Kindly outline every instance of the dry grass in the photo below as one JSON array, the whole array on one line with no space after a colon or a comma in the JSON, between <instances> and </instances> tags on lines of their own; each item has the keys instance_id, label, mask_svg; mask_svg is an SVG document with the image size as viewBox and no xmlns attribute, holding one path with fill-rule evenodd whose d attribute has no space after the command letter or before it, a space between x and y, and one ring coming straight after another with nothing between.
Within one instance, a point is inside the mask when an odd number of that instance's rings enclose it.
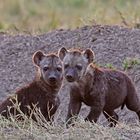
<instances>
[{"instance_id":1,"label":"dry grass","mask_svg":"<svg viewBox=\"0 0 140 140\"><path fill-rule=\"evenodd\" d=\"M140 136L140 126L137 122L137 124L126 125L122 123L118 122L118 125L114 128L110 128L110 127L97 124L88 122L85 122L83 118L79 118L76 120L74 120L72 125L67 128L65 123L57 123L57 121L51 122L52 123L47 122L41 113L40 110L35 107L34 111L30 111L36 116L37 122L33 121L31 118L31 116L27 117L20 109L20 103L19 105L17 101L13 107L21 113L17 115L14 115L11 114L9 120L6 119L2 116L0 116L0 139L7 140L7 139L14 140L21 140L19 139L26 140L56 140L54 139L61 140L95 140L103 140L101 139L108 140L117 140L121 139L125 140L134 138L133 139L133 140L138 139ZM22 120L16 119L20 117ZM10 107L9 110L10 112Z\"/></svg>"},{"instance_id":2,"label":"dry grass","mask_svg":"<svg viewBox=\"0 0 140 140\"><path fill-rule=\"evenodd\" d=\"M140 126L135 124L136 125L131 125L131 126L123 124L119 124L117 127L113 128L105 127L101 125L96 124L92 124L88 122L85 122L81 119L80 119L75 122L75 126L71 127L67 129L65 126L65 124L59 125L54 124L50 125L49 123L43 123L45 127L43 127L39 124L41 123L40 121L37 123L33 121L30 119L26 119L26 121L21 122L17 121L13 118L12 117L11 121L5 119L1 117L0 118L0 139L12 139L17 140L21 139L23 140L27 139L36 140L43 140L47 139L52 140L58 139L56 140L89 140L93 139L98 140L98 139L113 140L124 139L122 140L129 139L138 139L140 136Z\"/></svg>"},{"instance_id":3,"label":"dry grass","mask_svg":"<svg viewBox=\"0 0 140 140\"><path fill-rule=\"evenodd\" d=\"M136 0L126 0L128 1L120 0L105 0L107 1L101 0L65 0L10 0L1 0L0 3L0 13L2 13L0 17L0 30L5 31L9 30L13 32L16 31L28 31L33 33L37 33L49 31L53 29L60 28L74 28L85 25L86 24L116 24L130 26L134 26L139 28L140 21L140 17L139 12L140 1Z\"/></svg>"}]
</instances>

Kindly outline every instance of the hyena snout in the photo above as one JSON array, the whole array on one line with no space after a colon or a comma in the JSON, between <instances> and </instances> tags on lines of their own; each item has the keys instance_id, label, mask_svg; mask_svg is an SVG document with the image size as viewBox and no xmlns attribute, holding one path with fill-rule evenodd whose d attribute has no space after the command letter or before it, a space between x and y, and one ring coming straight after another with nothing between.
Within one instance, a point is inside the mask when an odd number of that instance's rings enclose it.
<instances>
[{"instance_id":1,"label":"hyena snout","mask_svg":"<svg viewBox=\"0 0 140 140\"><path fill-rule=\"evenodd\" d=\"M65 78L66 78L68 82L72 82L76 81L77 77L77 75L74 69L69 69L65 74Z\"/></svg>"},{"instance_id":2,"label":"hyena snout","mask_svg":"<svg viewBox=\"0 0 140 140\"><path fill-rule=\"evenodd\" d=\"M68 75L67 73L66 78L68 82L73 82L75 80L73 76L69 74Z\"/></svg>"},{"instance_id":3,"label":"hyena snout","mask_svg":"<svg viewBox=\"0 0 140 140\"><path fill-rule=\"evenodd\" d=\"M48 82L51 84L55 84L61 81L61 74L58 75L57 73L53 72L49 74L48 77Z\"/></svg>"},{"instance_id":4,"label":"hyena snout","mask_svg":"<svg viewBox=\"0 0 140 140\"><path fill-rule=\"evenodd\" d=\"M57 78L54 76L49 76L49 78L48 78L50 83L53 83L57 81Z\"/></svg>"}]
</instances>

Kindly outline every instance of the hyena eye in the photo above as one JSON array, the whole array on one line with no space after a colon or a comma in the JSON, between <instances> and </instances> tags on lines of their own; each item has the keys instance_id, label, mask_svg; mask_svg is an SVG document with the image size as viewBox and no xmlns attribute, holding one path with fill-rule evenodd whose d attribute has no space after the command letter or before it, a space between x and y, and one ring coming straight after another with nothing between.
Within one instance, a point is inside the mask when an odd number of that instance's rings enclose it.
<instances>
[{"instance_id":1,"label":"hyena eye","mask_svg":"<svg viewBox=\"0 0 140 140\"><path fill-rule=\"evenodd\" d=\"M65 69L69 67L68 63L67 65L66 63L64 66Z\"/></svg>"},{"instance_id":2,"label":"hyena eye","mask_svg":"<svg viewBox=\"0 0 140 140\"><path fill-rule=\"evenodd\" d=\"M46 66L45 66L43 69L43 71L46 71L50 68Z\"/></svg>"},{"instance_id":3,"label":"hyena eye","mask_svg":"<svg viewBox=\"0 0 140 140\"><path fill-rule=\"evenodd\" d=\"M78 70L82 70L82 66L80 65L76 65L76 67Z\"/></svg>"},{"instance_id":4,"label":"hyena eye","mask_svg":"<svg viewBox=\"0 0 140 140\"><path fill-rule=\"evenodd\" d=\"M61 72L62 70L62 68L60 67L55 68L57 69L57 71Z\"/></svg>"}]
</instances>

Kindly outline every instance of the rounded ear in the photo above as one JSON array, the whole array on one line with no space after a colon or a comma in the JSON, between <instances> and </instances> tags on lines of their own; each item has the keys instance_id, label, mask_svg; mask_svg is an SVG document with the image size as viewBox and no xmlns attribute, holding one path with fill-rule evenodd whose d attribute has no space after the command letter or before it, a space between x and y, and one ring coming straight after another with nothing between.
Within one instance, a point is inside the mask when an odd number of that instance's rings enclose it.
<instances>
[{"instance_id":1,"label":"rounded ear","mask_svg":"<svg viewBox=\"0 0 140 140\"><path fill-rule=\"evenodd\" d=\"M68 52L66 48L64 47L63 47L59 49L58 54L59 58L62 60L63 60L67 52Z\"/></svg>"},{"instance_id":2,"label":"rounded ear","mask_svg":"<svg viewBox=\"0 0 140 140\"><path fill-rule=\"evenodd\" d=\"M42 60L45 55L42 51L38 50L40 51L36 51L33 55L32 59L34 64L38 66L40 65L40 61Z\"/></svg>"},{"instance_id":3,"label":"rounded ear","mask_svg":"<svg viewBox=\"0 0 140 140\"><path fill-rule=\"evenodd\" d=\"M93 62L93 61L95 57L95 56L94 52L90 49L88 49L90 48L86 49L83 53L86 58L87 59L89 63Z\"/></svg>"}]
</instances>

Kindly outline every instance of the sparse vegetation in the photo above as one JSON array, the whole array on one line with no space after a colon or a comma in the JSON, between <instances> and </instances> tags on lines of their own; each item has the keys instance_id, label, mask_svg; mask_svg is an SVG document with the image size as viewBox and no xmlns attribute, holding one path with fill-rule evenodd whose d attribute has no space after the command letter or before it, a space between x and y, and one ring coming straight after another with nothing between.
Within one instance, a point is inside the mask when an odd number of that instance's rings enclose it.
<instances>
[{"instance_id":1,"label":"sparse vegetation","mask_svg":"<svg viewBox=\"0 0 140 140\"><path fill-rule=\"evenodd\" d=\"M122 65L124 70L127 70L132 68L137 65L140 65L140 60L137 58L126 58L123 62L123 64Z\"/></svg>"},{"instance_id":2,"label":"sparse vegetation","mask_svg":"<svg viewBox=\"0 0 140 140\"><path fill-rule=\"evenodd\" d=\"M112 63L108 63L102 64L95 62L95 65L98 67L102 67L110 69L115 69L113 70L117 69L115 67Z\"/></svg>"},{"instance_id":3,"label":"sparse vegetation","mask_svg":"<svg viewBox=\"0 0 140 140\"><path fill-rule=\"evenodd\" d=\"M110 69L114 69L116 68L112 65L114 64L108 63L104 65L106 66L105 67Z\"/></svg>"}]
</instances>

